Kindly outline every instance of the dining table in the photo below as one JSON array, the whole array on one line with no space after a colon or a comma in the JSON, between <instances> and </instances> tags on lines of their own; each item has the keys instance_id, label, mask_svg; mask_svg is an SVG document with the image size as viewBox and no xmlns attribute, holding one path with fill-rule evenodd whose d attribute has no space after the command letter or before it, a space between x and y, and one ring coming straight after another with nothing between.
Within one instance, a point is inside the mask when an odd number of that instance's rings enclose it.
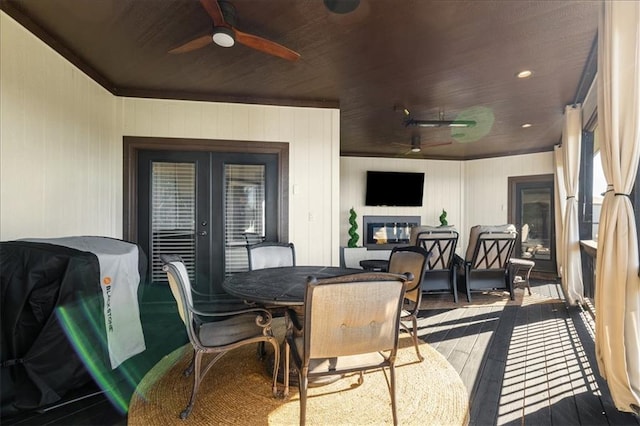
<instances>
[{"instance_id":1,"label":"dining table","mask_svg":"<svg viewBox=\"0 0 640 426\"><path fill-rule=\"evenodd\" d=\"M297 317L302 318L304 311L304 301L308 278L312 276L319 279L366 272L361 269L327 266L293 266L259 269L233 274L223 281L222 287L229 294L246 301L256 303L277 311L279 307L287 307L295 311ZM296 385L298 381L298 373L292 363L289 369L289 381L291 385ZM340 378L340 376L326 376L326 377L314 380L314 385L328 384ZM278 381L284 384L284 356L282 356L278 375ZM266 368L268 375L272 373L274 366L274 358L269 356L266 360Z\"/></svg>"},{"instance_id":2,"label":"dining table","mask_svg":"<svg viewBox=\"0 0 640 426\"><path fill-rule=\"evenodd\" d=\"M303 306L308 277L313 276L320 279L365 272L361 269L327 266L293 266L290 267L265 268L233 274L223 281L222 287L228 294L247 301L270 306Z\"/></svg>"}]
</instances>

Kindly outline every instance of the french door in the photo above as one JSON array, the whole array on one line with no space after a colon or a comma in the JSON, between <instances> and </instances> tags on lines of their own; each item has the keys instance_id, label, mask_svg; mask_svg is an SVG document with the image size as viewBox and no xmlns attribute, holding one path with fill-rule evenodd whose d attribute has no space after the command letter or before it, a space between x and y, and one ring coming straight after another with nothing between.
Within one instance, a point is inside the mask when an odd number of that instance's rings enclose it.
<instances>
[{"instance_id":1,"label":"french door","mask_svg":"<svg viewBox=\"0 0 640 426\"><path fill-rule=\"evenodd\" d=\"M161 254L179 254L187 266L194 292L204 298L223 293L221 283L227 275L247 269L247 262L244 232L255 232L271 240L278 240L278 157L274 154L247 154L237 153L142 150L137 153L137 241L149 257L149 283L166 283L166 274L162 270Z\"/></svg>"},{"instance_id":2,"label":"french door","mask_svg":"<svg viewBox=\"0 0 640 426\"><path fill-rule=\"evenodd\" d=\"M509 223L513 223L518 231L518 239L514 251L514 257L529 259L535 262L534 270L546 272L556 273L555 227L554 204L554 183L553 174L541 175L509 177Z\"/></svg>"}]
</instances>

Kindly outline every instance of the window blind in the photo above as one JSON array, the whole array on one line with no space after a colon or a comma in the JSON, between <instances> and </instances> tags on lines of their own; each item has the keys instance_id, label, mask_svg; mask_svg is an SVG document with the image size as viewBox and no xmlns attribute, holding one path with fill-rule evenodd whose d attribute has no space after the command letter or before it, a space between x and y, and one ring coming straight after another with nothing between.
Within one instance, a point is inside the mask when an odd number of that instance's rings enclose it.
<instances>
[{"instance_id":1,"label":"window blind","mask_svg":"<svg viewBox=\"0 0 640 426\"><path fill-rule=\"evenodd\" d=\"M150 255L151 273L152 282L167 282L166 273L162 271L162 263L158 257L162 254L176 254L181 256L186 266L191 281L194 282L195 270L195 207L196 203L195 182L196 167L194 163L152 162L152 198L151 251Z\"/></svg>"},{"instance_id":2,"label":"window blind","mask_svg":"<svg viewBox=\"0 0 640 426\"><path fill-rule=\"evenodd\" d=\"M265 165L225 164L225 189L224 193L225 209L225 272L227 276L237 272L247 271L248 263L244 232L251 232L264 236L265 218Z\"/></svg>"}]
</instances>

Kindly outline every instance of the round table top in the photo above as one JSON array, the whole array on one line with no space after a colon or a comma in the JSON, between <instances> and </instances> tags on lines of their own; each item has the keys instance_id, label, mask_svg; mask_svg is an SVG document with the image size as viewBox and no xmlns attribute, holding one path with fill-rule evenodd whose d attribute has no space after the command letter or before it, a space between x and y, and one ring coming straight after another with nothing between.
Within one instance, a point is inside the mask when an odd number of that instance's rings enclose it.
<instances>
[{"instance_id":1,"label":"round table top","mask_svg":"<svg viewBox=\"0 0 640 426\"><path fill-rule=\"evenodd\" d=\"M268 268L234 274L225 279L222 285L225 291L231 295L248 301L267 304L288 306L297 305L303 305L307 280L310 275L319 278L324 278L364 272L360 269L320 266L296 266L292 267Z\"/></svg>"}]
</instances>

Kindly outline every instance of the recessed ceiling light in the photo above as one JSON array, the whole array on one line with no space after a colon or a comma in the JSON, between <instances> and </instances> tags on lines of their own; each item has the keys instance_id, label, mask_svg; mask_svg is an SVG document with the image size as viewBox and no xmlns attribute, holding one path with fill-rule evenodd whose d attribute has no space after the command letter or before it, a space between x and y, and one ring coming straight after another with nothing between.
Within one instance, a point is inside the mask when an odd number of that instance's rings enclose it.
<instances>
[{"instance_id":1,"label":"recessed ceiling light","mask_svg":"<svg viewBox=\"0 0 640 426\"><path fill-rule=\"evenodd\" d=\"M528 128L532 127L532 124L530 123L525 123L520 126L523 128Z\"/></svg>"},{"instance_id":2,"label":"recessed ceiling light","mask_svg":"<svg viewBox=\"0 0 640 426\"><path fill-rule=\"evenodd\" d=\"M519 72L515 75L519 78L521 78L521 79L530 77L532 75L532 71L528 70L524 70Z\"/></svg>"}]
</instances>

